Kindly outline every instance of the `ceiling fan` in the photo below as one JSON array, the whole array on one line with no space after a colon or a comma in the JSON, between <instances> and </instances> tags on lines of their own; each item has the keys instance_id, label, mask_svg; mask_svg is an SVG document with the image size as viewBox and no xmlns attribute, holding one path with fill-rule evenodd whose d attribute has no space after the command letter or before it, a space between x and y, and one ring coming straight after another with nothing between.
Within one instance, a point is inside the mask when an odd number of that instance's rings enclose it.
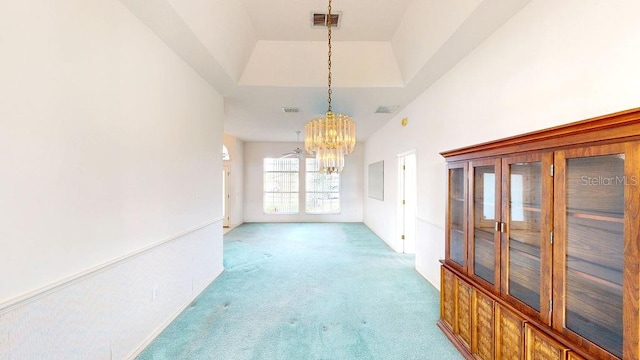
<instances>
[{"instance_id":1,"label":"ceiling fan","mask_svg":"<svg viewBox=\"0 0 640 360\"><path fill-rule=\"evenodd\" d=\"M286 158L290 157L295 156L301 159L304 158L304 150L298 147L295 148L295 149L290 152L284 154L279 158ZM297 142L299 142L299 136L301 132L299 129L297 132L296 130L297 136Z\"/></svg>"}]
</instances>

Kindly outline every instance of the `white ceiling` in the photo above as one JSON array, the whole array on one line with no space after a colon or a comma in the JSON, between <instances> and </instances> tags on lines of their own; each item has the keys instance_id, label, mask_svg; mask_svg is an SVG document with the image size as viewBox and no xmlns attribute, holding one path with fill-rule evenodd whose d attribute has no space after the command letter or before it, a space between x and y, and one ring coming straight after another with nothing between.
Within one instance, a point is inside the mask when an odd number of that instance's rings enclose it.
<instances>
[{"instance_id":1,"label":"white ceiling","mask_svg":"<svg viewBox=\"0 0 640 360\"><path fill-rule=\"evenodd\" d=\"M323 114L327 109L327 29L311 27L311 12L326 12L328 3L324 0L119 0L126 6L206 80L225 97L224 133L246 141L296 141L296 130L304 130L305 122ZM356 123L358 140L363 141L390 119L531 0L332 0L332 12L341 12L342 22L332 35L332 106L334 111L349 114ZM391 114L376 114L374 110L381 106L399 105L400 109ZM281 107L298 107L300 113L282 113Z\"/></svg>"}]
</instances>

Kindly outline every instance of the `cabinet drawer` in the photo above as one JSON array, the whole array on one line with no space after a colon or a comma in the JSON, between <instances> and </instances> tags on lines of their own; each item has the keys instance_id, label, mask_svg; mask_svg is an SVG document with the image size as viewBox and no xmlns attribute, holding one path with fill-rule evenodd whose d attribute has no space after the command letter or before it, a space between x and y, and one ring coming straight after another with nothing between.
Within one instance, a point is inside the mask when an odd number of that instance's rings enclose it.
<instances>
[{"instance_id":1,"label":"cabinet drawer","mask_svg":"<svg viewBox=\"0 0 640 360\"><path fill-rule=\"evenodd\" d=\"M453 273L442 267L442 276L441 299L441 317L445 324L452 330L454 329L455 315L455 278Z\"/></svg>"},{"instance_id":2,"label":"cabinet drawer","mask_svg":"<svg viewBox=\"0 0 640 360\"><path fill-rule=\"evenodd\" d=\"M469 350L471 347L471 305L472 287L458 278L456 278L456 324L454 331L462 341L464 346Z\"/></svg>"},{"instance_id":3,"label":"cabinet drawer","mask_svg":"<svg viewBox=\"0 0 640 360\"><path fill-rule=\"evenodd\" d=\"M569 360L584 360L584 358L578 355L574 352L569 351L567 358Z\"/></svg>"},{"instance_id":4,"label":"cabinet drawer","mask_svg":"<svg viewBox=\"0 0 640 360\"><path fill-rule=\"evenodd\" d=\"M524 334L524 320L510 311L499 305L497 305L495 309L496 323L495 327L496 329L495 335L496 339L496 360L523 360Z\"/></svg>"},{"instance_id":5,"label":"cabinet drawer","mask_svg":"<svg viewBox=\"0 0 640 360\"><path fill-rule=\"evenodd\" d=\"M476 358L484 360L494 360L494 301L489 297L476 289L473 293L473 322L472 345L472 352Z\"/></svg>"},{"instance_id":6,"label":"cabinet drawer","mask_svg":"<svg viewBox=\"0 0 640 360\"><path fill-rule=\"evenodd\" d=\"M550 337L540 332L536 329L528 324L525 324L526 337L525 340L526 347L525 360L563 360L567 359L567 355L568 349Z\"/></svg>"}]
</instances>

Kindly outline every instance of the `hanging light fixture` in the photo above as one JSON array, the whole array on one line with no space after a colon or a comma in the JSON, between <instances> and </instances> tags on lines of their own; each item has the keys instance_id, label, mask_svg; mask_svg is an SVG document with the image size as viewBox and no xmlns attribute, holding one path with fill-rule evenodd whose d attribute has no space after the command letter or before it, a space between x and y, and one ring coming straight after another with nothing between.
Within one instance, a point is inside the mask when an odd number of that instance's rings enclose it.
<instances>
[{"instance_id":1,"label":"hanging light fixture","mask_svg":"<svg viewBox=\"0 0 640 360\"><path fill-rule=\"evenodd\" d=\"M332 92L331 87L332 76L331 71L331 57L332 53L331 42L332 15L331 14L331 0L329 0L328 5L327 25L328 39L328 109L324 117L314 119L308 122L305 127L305 150L309 153L315 155L320 171L328 173L341 172L344 167L344 157L352 152L356 144L355 129L355 125L348 115L340 114L335 114L332 112L331 99Z\"/></svg>"}]
</instances>

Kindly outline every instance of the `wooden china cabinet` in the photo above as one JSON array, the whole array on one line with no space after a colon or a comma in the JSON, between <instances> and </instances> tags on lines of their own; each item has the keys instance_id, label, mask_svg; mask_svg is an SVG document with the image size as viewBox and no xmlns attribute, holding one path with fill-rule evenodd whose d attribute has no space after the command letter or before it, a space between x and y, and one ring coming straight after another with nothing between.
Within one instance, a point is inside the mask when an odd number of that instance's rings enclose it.
<instances>
[{"instance_id":1,"label":"wooden china cabinet","mask_svg":"<svg viewBox=\"0 0 640 360\"><path fill-rule=\"evenodd\" d=\"M626 111L442 153L447 163L448 191L446 217L446 255L442 262L441 317L438 325L467 359L619 359L640 360L640 272L640 108Z\"/></svg>"}]
</instances>

